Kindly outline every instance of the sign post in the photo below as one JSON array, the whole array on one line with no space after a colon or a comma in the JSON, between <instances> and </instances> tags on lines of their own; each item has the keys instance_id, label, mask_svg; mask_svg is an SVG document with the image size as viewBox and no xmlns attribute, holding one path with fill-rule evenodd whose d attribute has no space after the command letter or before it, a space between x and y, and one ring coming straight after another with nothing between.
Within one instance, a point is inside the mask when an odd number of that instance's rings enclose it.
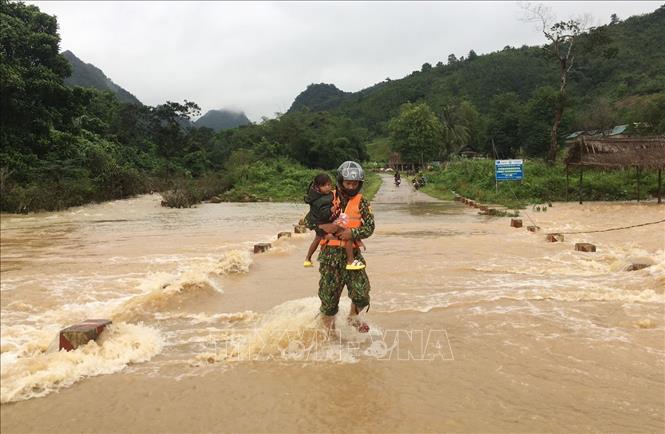
<instances>
[{"instance_id":1,"label":"sign post","mask_svg":"<svg viewBox=\"0 0 665 434\"><path fill-rule=\"evenodd\" d=\"M495 160L495 184L497 194L498 192L498 181L522 181L524 172L523 167L523 159L514 159L512 160Z\"/></svg>"}]
</instances>

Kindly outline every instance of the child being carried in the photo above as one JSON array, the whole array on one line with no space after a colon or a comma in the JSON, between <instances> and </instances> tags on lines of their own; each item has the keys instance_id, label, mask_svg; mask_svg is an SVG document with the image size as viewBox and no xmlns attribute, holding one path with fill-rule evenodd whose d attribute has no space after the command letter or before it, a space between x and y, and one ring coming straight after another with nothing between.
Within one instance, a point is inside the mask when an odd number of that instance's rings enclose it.
<instances>
[{"instance_id":1,"label":"child being carried","mask_svg":"<svg viewBox=\"0 0 665 434\"><path fill-rule=\"evenodd\" d=\"M311 207L307 217L311 224L316 226L314 230L316 234L315 238L309 248L304 264L305 267L312 267L311 257L323 239L335 239L345 230L348 223L348 218L345 214L333 209L333 197L332 190L333 188L331 179L327 174L321 173L315 177L308 187L308 193L304 200ZM345 249L347 260L346 270L359 270L366 267L361 261L355 260L353 251L354 247L354 242L345 242ZM318 227L318 225L332 223L337 226L332 233L327 233ZM361 241L357 241L364 249L365 247Z\"/></svg>"}]
</instances>

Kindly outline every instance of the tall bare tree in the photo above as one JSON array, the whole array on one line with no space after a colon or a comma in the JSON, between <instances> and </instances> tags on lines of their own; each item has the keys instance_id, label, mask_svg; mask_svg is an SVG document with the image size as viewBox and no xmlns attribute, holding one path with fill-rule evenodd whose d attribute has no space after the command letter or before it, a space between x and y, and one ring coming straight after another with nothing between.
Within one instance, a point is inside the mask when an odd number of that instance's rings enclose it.
<instances>
[{"instance_id":1,"label":"tall bare tree","mask_svg":"<svg viewBox=\"0 0 665 434\"><path fill-rule=\"evenodd\" d=\"M547 156L547 161L553 164L556 159L558 148L558 131L566 103L566 90L568 79L568 75L574 64L574 47L579 36L586 30L591 18L587 15L567 20L558 21L550 7L543 4L534 4L526 3L521 5L524 12L524 21L537 23L539 29L550 43L548 48L557 60L559 68L559 95L555 108L554 119L550 137L550 144Z\"/></svg>"}]
</instances>

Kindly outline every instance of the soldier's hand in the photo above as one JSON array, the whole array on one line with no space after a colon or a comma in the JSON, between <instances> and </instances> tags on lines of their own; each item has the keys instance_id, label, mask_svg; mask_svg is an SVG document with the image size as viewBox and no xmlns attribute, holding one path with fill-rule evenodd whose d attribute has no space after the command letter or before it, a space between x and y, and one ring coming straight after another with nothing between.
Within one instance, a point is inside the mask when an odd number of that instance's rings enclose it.
<instances>
[{"instance_id":1,"label":"soldier's hand","mask_svg":"<svg viewBox=\"0 0 665 434\"><path fill-rule=\"evenodd\" d=\"M339 237L340 239L345 241L352 240L352 233L351 229L346 229L340 233Z\"/></svg>"}]
</instances>

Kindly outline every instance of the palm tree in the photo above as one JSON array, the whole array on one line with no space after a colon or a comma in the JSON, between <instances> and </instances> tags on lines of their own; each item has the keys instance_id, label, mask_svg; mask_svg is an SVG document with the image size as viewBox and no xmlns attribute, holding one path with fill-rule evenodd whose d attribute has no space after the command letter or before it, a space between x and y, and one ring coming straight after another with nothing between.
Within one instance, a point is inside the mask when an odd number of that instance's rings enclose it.
<instances>
[{"instance_id":1,"label":"palm tree","mask_svg":"<svg viewBox=\"0 0 665 434\"><path fill-rule=\"evenodd\" d=\"M463 147L468 144L470 135L467 126L463 125L462 121L457 114L454 106L447 104L442 107L442 121L444 132L444 142L440 153L442 158L446 154L450 154L458 152Z\"/></svg>"}]
</instances>

